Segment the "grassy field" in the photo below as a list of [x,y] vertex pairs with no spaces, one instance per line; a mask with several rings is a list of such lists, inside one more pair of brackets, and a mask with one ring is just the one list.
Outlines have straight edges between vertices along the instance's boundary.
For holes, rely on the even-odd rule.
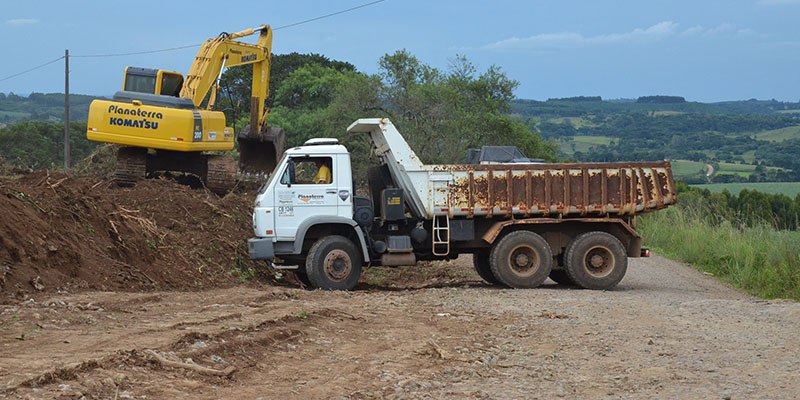
[[706,167],[706,163],[684,160],[675,160],[671,162],[673,174],[675,177],[694,175],[700,173],[700,171],[705,171]]
[[781,193],[793,198],[799,194],[800,194],[800,182],[764,182],[760,183],[738,183],[716,184],[691,185],[695,187],[706,189],[712,192],[721,192],[726,189],[732,194],[738,195],[743,189],[754,190],[765,193],[776,194]]
[[[696,175],[700,173],[700,171],[705,171],[706,167],[706,163],[686,160],[673,160],[672,165],[673,175],[676,177],[682,177]],[[720,162],[719,165],[719,169],[715,170],[715,174],[730,174],[744,177],[748,177],[756,170],[756,165]],[[768,169],[776,169],[776,167],[768,167]],[[745,154],[745,158],[749,155]]]
[[571,124],[574,128],[579,129],[585,127],[593,127],[598,126],[587,119],[580,117],[562,117],[560,118],[553,118],[548,120],[548,122],[560,124]]
[[[559,143],[561,151],[566,154],[572,154],[577,151],[582,152],[588,152],[593,147],[600,145],[609,145],[614,138],[603,136],[579,136],[571,137],[571,140],[560,142]],[[574,144],[574,150],[572,149]]]
[[653,116],[672,116],[686,114],[685,112],[675,111],[652,111],[651,114]]
[[1,120],[6,117],[7,117],[13,120],[17,119],[21,119],[30,117],[29,113],[22,112],[8,111],[0,111],[0,120]]
[[776,142],[784,141],[790,139],[796,139],[800,138],[800,126],[792,126],[784,128],[773,130],[763,131],[753,135],[754,139]]
[[800,256],[797,251],[800,246],[800,232],[778,231],[766,226],[747,228],[738,228],[725,221],[713,225],[707,221],[710,212],[699,210],[692,210],[680,207],[672,208],[642,217],[637,229],[645,239],[645,244],[668,257],[690,263],[695,267],[754,295],[765,298],[784,298],[800,300]]

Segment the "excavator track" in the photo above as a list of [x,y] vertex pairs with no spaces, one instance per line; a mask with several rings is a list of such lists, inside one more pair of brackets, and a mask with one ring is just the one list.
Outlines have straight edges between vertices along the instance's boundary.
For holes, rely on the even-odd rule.
[[146,175],[147,149],[132,147],[122,147],[118,150],[117,157],[117,164],[114,176],[114,180],[118,186],[125,187],[133,187],[137,180],[144,179]]
[[206,188],[219,195],[224,195],[233,189],[236,184],[237,175],[236,172],[236,161],[229,157],[217,155],[208,155],[207,161]]

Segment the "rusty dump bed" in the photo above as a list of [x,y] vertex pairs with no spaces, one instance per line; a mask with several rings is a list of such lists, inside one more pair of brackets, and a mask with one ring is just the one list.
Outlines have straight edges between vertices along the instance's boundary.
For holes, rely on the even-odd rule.
[[566,217],[631,215],[663,208],[676,202],[677,196],[670,163],[662,162],[613,163],[537,164],[457,165],[427,165],[422,168],[429,170],[429,203],[426,208],[435,215],[466,216],[559,216]]

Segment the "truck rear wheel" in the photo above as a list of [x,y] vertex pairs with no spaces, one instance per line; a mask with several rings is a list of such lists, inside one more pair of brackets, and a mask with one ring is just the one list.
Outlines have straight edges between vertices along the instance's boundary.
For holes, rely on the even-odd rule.
[[486,282],[490,284],[495,285],[499,283],[497,279],[493,274],[491,270],[490,263],[490,258],[489,253],[483,252],[480,252],[473,254],[473,264],[476,271],[481,278]]
[[560,285],[569,286],[575,286],[576,284],[572,280],[564,269],[559,269],[557,270],[552,270],[549,275],[549,278],[555,282]]
[[542,284],[546,279],[552,268],[553,259],[551,250],[548,244],[542,237],[535,233],[527,231],[516,231],[507,235],[494,245],[490,255],[490,264],[493,275],[502,283],[513,288],[535,288]]
[[354,244],[345,237],[337,235],[322,237],[313,244],[309,251],[305,266],[305,271],[312,286],[316,288],[327,290],[349,290],[354,288],[358,282],[361,272],[361,258]]
[[618,284],[625,275],[627,268],[627,254],[621,242],[611,234],[600,231],[594,231],[580,235],[571,241],[567,247],[564,258],[566,271],[569,278],[582,288],[598,290],[607,290]]

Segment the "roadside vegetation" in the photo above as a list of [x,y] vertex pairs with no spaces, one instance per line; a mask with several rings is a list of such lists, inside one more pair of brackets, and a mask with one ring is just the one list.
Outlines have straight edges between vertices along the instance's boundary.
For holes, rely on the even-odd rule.
[[[710,194],[683,186],[679,205],[641,218],[637,228],[646,240],[646,244],[667,257],[689,263],[702,271],[709,273],[730,284],[762,298],[785,298],[800,301],[800,238],[800,234],[797,230],[797,207],[794,215],[793,230],[778,229],[783,222],[777,222],[768,200],[770,195],[744,191],[739,197],[720,193]],[[764,208],[761,213],[738,212],[725,202],[726,198]],[[783,195],[777,195],[778,199],[789,199]]]

